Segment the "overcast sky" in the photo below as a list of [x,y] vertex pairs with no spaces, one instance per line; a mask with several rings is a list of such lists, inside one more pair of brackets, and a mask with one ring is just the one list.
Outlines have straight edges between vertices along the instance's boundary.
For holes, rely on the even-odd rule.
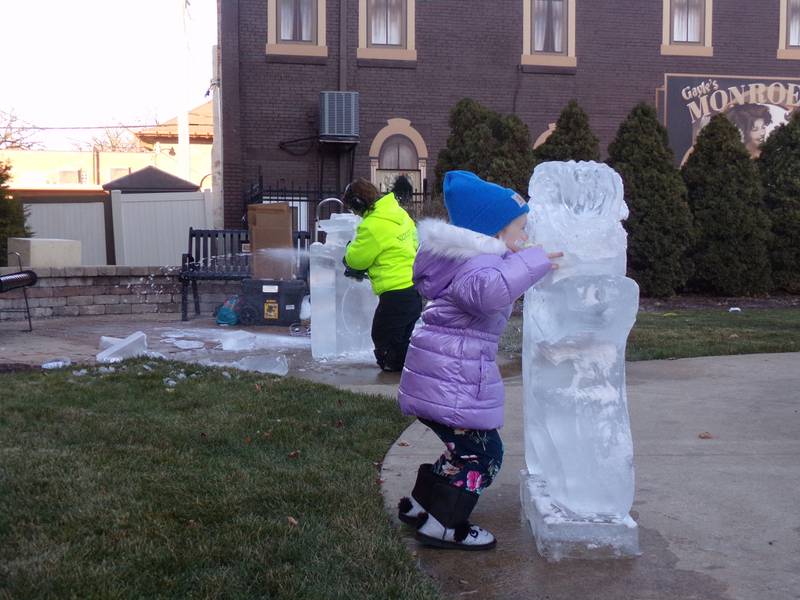
[[[212,46],[216,43],[216,0],[190,0],[187,21],[189,56],[181,49],[186,48],[181,11],[182,0],[2,0],[0,41],[0,111],[15,113],[18,118],[38,126],[54,127],[152,123],[173,118],[183,104],[202,105],[211,77]],[[74,140],[85,139],[101,132],[67,131],[36,136],[48,147],[71,149]],[[188,69],[184,67],[186,88],[182,93],[181,68],[188,63]]]

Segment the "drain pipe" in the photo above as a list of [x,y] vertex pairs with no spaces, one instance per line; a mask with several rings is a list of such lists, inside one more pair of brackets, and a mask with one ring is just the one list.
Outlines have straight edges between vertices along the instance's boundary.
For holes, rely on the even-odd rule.
[[347,0],[341,0],[339,4],[340,8],[339,15],[339,62],[338,85],[339,91],[346,91],[347,85],[347,59],[348,55],[347,46],[347,27],[348,25]]
[[[348,50],[347,45],[348,38],[347,34],[348,24],[348,4],[347,0],[340,0],[339,5],[339,56],[338,87],[339,91],[347,91]],[[341,152],[337,152],[336,160],[337,168],[337,174],[336,181],[338,189],[336,190],[338,194],[341,190],[342,170],[342,157]]]

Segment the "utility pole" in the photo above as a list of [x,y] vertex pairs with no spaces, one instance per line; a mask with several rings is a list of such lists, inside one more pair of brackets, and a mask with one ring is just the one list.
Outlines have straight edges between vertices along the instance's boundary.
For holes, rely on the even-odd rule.
[[190,152],[189,117],[191,100],[188,89],[188,76],[190,68],[189,35],[188,25],[189,15],[189,0],[177,0],[179,7],[180,24],[182,31],[182,37],[178,54],[179,58],[177,84],[178,82],[180,104],[177,117],[178,129],[178,168],[180,176],[190,182],[191,171]]

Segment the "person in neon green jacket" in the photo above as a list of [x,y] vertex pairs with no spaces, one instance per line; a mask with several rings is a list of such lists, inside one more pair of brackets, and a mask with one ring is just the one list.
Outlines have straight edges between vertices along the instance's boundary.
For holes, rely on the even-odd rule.
[[374,315],[371,332],[377,364],[383,371],[402,371],[412,331],[422,311],[422,299],[414,287],[412,277],[413,265],[418,246],[415,222],[399,204],[394,192],[381,196],[375,186],[366,179],[360,178],[348,185],[342,199],[345,206],[363,218],[357,229],[356,236],[348,246],[345,255],[346,275],[358,277],[367,274],[375,294],[379,296],[379,302]]

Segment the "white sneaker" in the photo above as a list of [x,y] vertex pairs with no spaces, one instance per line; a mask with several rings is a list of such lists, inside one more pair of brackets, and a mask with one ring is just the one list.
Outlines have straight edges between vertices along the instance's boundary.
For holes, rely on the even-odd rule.
[[398,504],[398,517],[401,522],[414,526],[418,526],[420,515],[426,511],[413,496],[408,496],[401,499]]
[[455,528],[447,528],[431,515],[427,513],[427,518],[421,517],[426,521],[417,529],[416,538],[423,544],[441,548],[469,550],[487,550],[493,548],[496,544],[496,539],[491,533],[477,526],[466,523]]

